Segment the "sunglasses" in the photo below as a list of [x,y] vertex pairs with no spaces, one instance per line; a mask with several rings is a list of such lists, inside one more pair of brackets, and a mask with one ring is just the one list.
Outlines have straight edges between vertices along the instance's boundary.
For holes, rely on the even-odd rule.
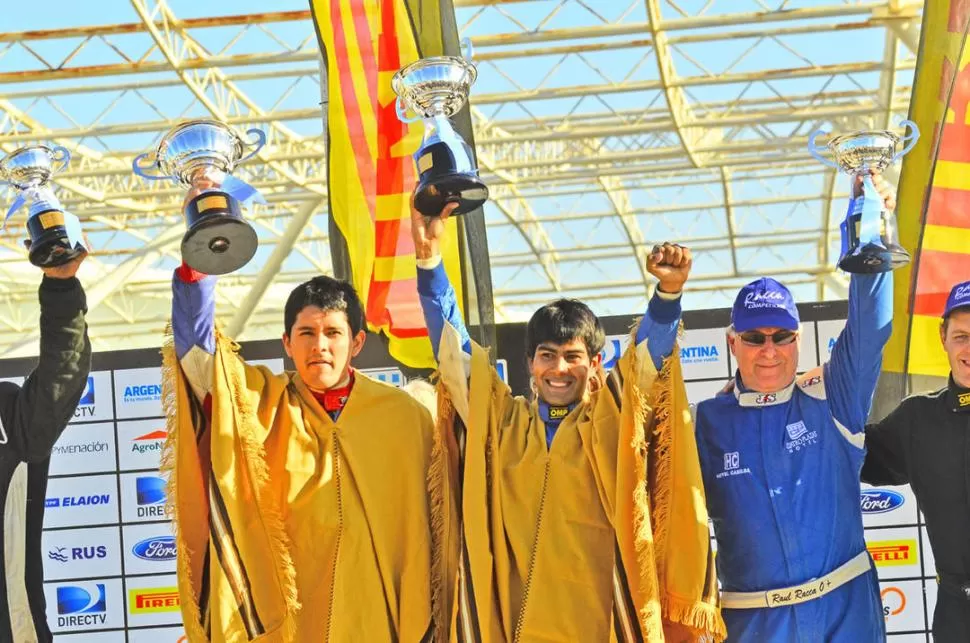
[[797,331],[785,330],[780,330],[771,334],[767,334],[757,331],[746,331],[738,334],[738,337],[746,344],[754,346],[761,346],[765,344],[768,338],[771,338],[773,345],[780,346],[788,345],[795,341],[798,335]]

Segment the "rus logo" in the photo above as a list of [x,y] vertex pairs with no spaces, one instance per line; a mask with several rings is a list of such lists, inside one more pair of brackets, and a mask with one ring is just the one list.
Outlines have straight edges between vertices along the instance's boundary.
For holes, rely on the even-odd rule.
[[884,489],[862,490],[860,498],[862,512],[866,514],[877,514],[890,512],[902,506],[905,502],[904,496],[898,492]]
[[59,547],[49,550],[48,554],[48,558],[57,562],[66,563],[70,561],[89,560],[103,559],[107,557],[107,547],[103,545],[95,546],[73,547],[69,549],[66,547]]

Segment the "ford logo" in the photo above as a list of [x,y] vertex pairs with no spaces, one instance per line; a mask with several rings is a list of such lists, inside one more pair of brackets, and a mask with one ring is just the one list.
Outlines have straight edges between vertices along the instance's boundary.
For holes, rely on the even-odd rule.
[[139,542],[132,547],[132,553],[137,557],[144,560],[159,562],[174,560],[176,557],[176,548],[174,536],[160,536],[143,540]]
[[905,500],[903,495],[894,491],[883,489],[873,489],[861,491],[861,509],[863,513],[872,514],[885,513],[896,509],[903,505]]

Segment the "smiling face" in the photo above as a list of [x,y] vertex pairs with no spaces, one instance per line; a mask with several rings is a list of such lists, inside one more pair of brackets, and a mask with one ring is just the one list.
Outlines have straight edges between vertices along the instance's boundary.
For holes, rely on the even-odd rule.
[[289,333],[283,335],[283,344],[287,355],[292,359],[301,378],[311,390],[322,391],[347,384],[351,360],[364,347],[365,331],[360,331],[354,336],[346,312],[325,309],[310,305],[299,311]]
[[[787,344],[779,344],[769,336],[761,346],[744,340],[750,333],[731,333],[727,335],[731,350],[736,359],[742,381],[749,390],[764,393],[776,392],[788,386],[793,380],[796,374],[799,354],[799,343],[797,336]],[[790,332],[776,327],[755,328],[751,333],[770,336],[781,331]]]
[[946,352],[955,384],[965,388],[970,388],[970,308],[961,308],[953,311],[941,328],[941,338]]
[[546,342],[539,344],[532,358],[528,360],[529,369],[535,383],[539,399],[553,406],[567,406],[583,399],[588,389],[589,381],[600,361],[600,354],[590,359],[586,345],[583,340],[576,338],[562,344],[555,344]]

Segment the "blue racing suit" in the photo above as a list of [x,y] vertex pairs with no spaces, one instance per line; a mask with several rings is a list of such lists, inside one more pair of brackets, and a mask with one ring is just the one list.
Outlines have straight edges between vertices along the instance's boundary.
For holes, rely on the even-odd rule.
[[[768,394],[746,391],[739,375],[732,388],[697,406],[696,433],[708,507],[717,540],[717,569],[723,592],[753,592],[784,588],[825,576],[865,550],[860,503],[860,473],[865,454],[864,428],[880,369],[882,350],[890,335],[892,318],[892,274],[854,275],[850,282],[848,323],[836,341],[830,362],[795,379],[786,389]],[[876,572],[873,568],[830,593],[800,604],[779,607],[723,610],[729,641],[749,642],[862,643],[886,640]]]

